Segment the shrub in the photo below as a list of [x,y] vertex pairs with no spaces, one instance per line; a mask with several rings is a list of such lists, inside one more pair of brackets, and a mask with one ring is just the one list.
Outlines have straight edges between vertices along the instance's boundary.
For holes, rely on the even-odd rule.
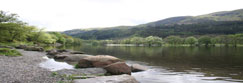
[[23,56],[17,51],[12,49],[6,48],[0,48],[0,55],[9,56]]

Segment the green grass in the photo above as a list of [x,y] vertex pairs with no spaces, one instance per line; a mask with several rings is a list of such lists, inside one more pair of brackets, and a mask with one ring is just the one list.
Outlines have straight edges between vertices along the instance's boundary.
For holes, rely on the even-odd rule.
[[22,56],[21,53],[20,53],[17,51],[13,49],[5,48],[0,48],[0,55],[9,56]]
[[79,68],[77,63],[76,65],[75,63],[75,66],[74,66],[76,69]]
[[0,46],[13,46],[13,47],[21,45],[33,45],[33,42],[10,42],[12,43],[4,42],[0,42]]

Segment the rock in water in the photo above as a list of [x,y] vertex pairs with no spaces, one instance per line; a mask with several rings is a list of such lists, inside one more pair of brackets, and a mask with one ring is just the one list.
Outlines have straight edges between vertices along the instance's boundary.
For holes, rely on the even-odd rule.
[[29,47],[24,48],[24,50],[29,51],[39,51],[43,52],[44,50],[44,48],[40,47],[29,46]]
[[75,83],[139,83],[135,78],[129,75],[117,75],[113,76],[105,76],[93,78],[85,79],[76,79],[72,82]]
[[70,50],[64,49],[60,49],[56,51],[63,53],[61,52],[70,52]]
[[20,46],[16,46],[15,48],[20,49],[24,49],[28,46],[24,45],[18,45]]
[[64,57],[64,61],[77,62],[82,59],[88,57],[92,55],[79,54],[71,54],[65,58]]
[[76,67],[79,68],[89,68],[94,67],[92,64],[92,62],[85,59],[81,59],[81,61],[80,59]]
[[143,66],[138,64],[132,64],[131,67],[132,72],[136,72],[148,70],[146,69],[149,69]]
[[10,46],[0,46],[0,48],[5,48],[14,49],[14,47]]
[[62,55],[56,55],[55,54],[54,59],[63,59],[67,57],[69,55],[65,54],[60,54]]
[[78,65],[76,66],[79,68],[87,68],[90,66],[86,67],[87,66],[83,67],[82,65],[87,63],[91,63],[91,66],[89,67],[104,67],[110,64],[117,62],[124,62],[122,60],[112,56],[106,55],[98,55],[96,56],[91,56],[84,58],[80,60],[79,61]]
[[47,53],[47,55],[52,55],[54,56],[61,53],[59,52],[55,49],[50,50],[46,51]]
[[82,69],[65,69],[56,71],[58,74],[63,75],[78,75],[76,76],[83,75],[102,75],[106,74],[106,70],[102,68],[86,68]]
[[107,70],[107,73],[109,73],[113,75],[127,74],[131,75],[131,68],[124,62],[118,62],[108,65],[105,67],[103,68]]
[[70,54],[84,54],[84,52],[75,51],[71,51],[73,52],[70,52]]

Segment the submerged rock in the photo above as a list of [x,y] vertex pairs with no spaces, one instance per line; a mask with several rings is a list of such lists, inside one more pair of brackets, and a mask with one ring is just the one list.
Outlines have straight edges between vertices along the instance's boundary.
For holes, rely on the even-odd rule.
[[65,69],[56,71],[58,74],[63,75],[63,74],[68,75],[104,75],[107,71],[105,69],[101,68],[85,68],[83,69]]
[[53,56],[64,53],[71,52],[69,50],[63,49],[59,50],[55,49],[50,50],[46,51],[47,53],[47,55],[53,55]]
[[70,52],[70,54],[84,54],[84,52],[77,51],[74,51]]
[[0,46],[0,48],[5,48],[14,49],[14,47],[10,46]]
[[47,53],[47,55],[52,55],[54,56],[61,53],[59,52],[55,49],[50,50],[46,51]]
[[20,46],[16,46],[15,48],[20,49],[24,49],[28,46],[26,45],[18,45]]
[[39,51],[43,52],[44,50],[44,48],[40,47],[28,46],[24,48],[24,50],[29,51]]
[[95,56],[90,56],[79,60],[79,61],[77,65],[78,68],[82,68],[97,67],[104,67],[110,64],[122,61],[122,60],[112,56],[106,55],[99,55]]
[[131,68],[124,62],[118,62],[108,65],[105,67],[103,68],[107,70],[107,73],[109,73],[113,75],[127,74],[131,75]]
[[76,79],[72,82],[75,83],[139,83],[135,78],[129,75],[116,75],[112,76],[104,76],[92,78],[86,79]]
[[70,52],[70,50],[64,49],[60,49],[56,51],[63,53],[61,52]]
[[60,55],[56,55],[55,54],[54,59],[63,59],[67,57],[68,56],[70,56],[66,54],[62,54]]
[[131,67],[132,72],[138,72],[147,70],[149,69],[141,65],[137,64],[132,64]]

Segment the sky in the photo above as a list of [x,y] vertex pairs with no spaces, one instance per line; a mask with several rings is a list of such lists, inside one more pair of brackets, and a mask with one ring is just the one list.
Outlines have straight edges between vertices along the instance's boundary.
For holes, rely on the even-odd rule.
[[0,10],[6,11],[10,13],[15,13],[19,15],[21,20],[25,21],[31,25],[37,26],[39,28],[44,28],[48,31],[62,31],[74,29],[100,28],[105,27],[119,26],[126,25],[131,26],[155,21],[171,17],[180,16],[193,16],[211,13],[221,11],[228,11],[238,9],[243,9],[243,0],[0,0]]

